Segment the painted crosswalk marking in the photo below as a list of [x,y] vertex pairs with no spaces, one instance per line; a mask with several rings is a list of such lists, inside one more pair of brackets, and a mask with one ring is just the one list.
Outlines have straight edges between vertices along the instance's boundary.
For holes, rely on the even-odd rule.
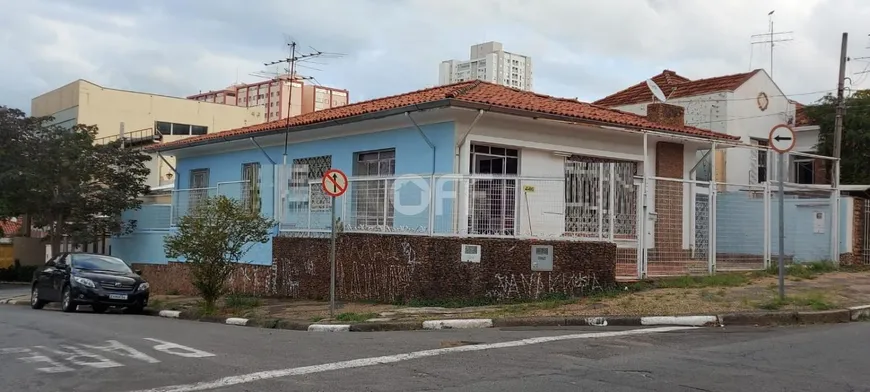
[[[126,366],[118,360],[125,359],[131,359],[150,364],[162,362],[153,356],[116,340],[109,340],[104,344],[66,344],[55,347],[42,346],[0,348],[0,356],[10,356],[17,355],[17,359],[25,363],[37,365],[36,370],[45,373],[60,373],[71,372],[78,368],[93,368],[104,369],[121,367]],[[215,354],[176,343],[150,338],[142,338],[150,344],[150,349],[160,353],[185,358],[203,358],[216,356]]]

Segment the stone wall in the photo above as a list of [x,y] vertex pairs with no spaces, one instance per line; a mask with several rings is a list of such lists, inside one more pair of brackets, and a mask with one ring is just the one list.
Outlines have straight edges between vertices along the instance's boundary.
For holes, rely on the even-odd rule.
[[[153,294],[167,294],[196,295],[196,291],[190,283],[187,266],[184,262],[171,262],[167,264],[133,264],[134,269],[142,270],[142,277],[149,282]],[[235,270],[228,283],[231,293],[263,296],[272,294],[273,289],[272,266],[242,264]]]
[[[616,245],[604,242],[548,241],[365,234],[343,233],[337,238],[336,275],[336,298],[343,300],[371,300],[383,302],[406,301],[412,299],[487,299],[503,300],[542,298],[552,293],[580,296],[615,284]],[[273,263],[276,267],[275,294],[285,297],[327,300],[329,293],[329,239],[278,237],[273,240]],[[552,272],[532,272],[531,267],[531,244],[554,246],[554,263]],[[461,244],[481,245],[481,263],[460,262]]]

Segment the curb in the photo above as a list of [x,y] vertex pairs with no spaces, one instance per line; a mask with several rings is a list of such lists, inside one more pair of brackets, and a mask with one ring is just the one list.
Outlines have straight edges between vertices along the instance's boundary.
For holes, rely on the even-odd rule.
[[[387,321],[341,324],[323,324],[300,320],[267,318],[261,319],[230,317],[201,316],[193,312],[173,310],[161,310],[145,309],[142,314],[166,318],[218,323],[236,326],[316,332],[370,332],[491,328],[520,327],[588,326],[595,327],[620,326],[691,326],[695,327],[728,326],[767,326],[832,323],[846,323],[856,321],[870,320],[870,304],[848,308],[822,311],[788,312],[733,313],[718,315],[657,316],[602,316],[598,317],[580,316],[517,317],[475,319],[454,319],[415,321]],[[0,304],[15,305],[29,305],[29,300],[0,299]]]

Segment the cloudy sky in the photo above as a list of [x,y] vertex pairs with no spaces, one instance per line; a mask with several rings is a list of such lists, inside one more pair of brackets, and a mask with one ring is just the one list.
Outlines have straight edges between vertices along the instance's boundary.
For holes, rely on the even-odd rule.
[[[82,77],[108,87],[183,96],[222,87],[236,81],[261,80],[249,74],[266,70],[262,63],[288,56],[286,43],[291,37],[306,48],[345,54],[339,58],[321,59],[298,71],[316,78],[321,84],[349,89],[353,102],[423,88],[437,83],[439,61],[467,58],[470,44],[494,40],[503,42],[506,50],[533,56],[536,92],[591,101],[643,80],[667,68],[693,79],[769,67],[769,49],[759,46],[752,49],[750,35],[768,31],[768,11],[775,10],[775,31],[793,31],[793,40],[776,46],[774,77],[786,93],[796,94],[835,89],[841,32],[850,32],[850,56],[870,56],[870,0],[353,0],[0,0],[0,104],[29,110],[30,98]],[[855,88],[870,88],[870,73],[857,76],[870,62],[854,59],[847,67]],[[805,94],[794,97],[802,101],[813,101],[819,95]]]

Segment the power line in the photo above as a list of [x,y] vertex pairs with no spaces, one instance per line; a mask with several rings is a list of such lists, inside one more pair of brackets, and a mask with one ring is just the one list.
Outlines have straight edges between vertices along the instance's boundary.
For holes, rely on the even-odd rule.
[[[783,116],[787,114],[783,112],[778,112],[776,113],[771,113],[767,114],[750,116],[740,117],[730,117],[722,119],[715,120],[711,121],[715,123],[722,122],[727,122],[743,120],[769,117],[778,116]],[[846,109],[866,108],[870,108],[870,104],[865,105],[846,105]],[[710,123],[710,119],[701,122],[697,122],[687,123],[686,125],[693,126],[706,123]]]

